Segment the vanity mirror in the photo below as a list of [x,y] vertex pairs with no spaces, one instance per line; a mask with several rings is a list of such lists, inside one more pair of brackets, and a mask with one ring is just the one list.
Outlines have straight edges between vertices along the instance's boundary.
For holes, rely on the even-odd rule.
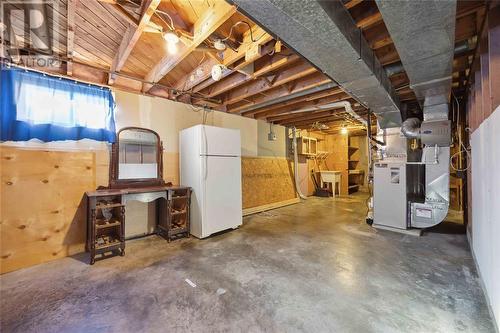
[[112,146],[109,188],[124,188],[129,187],[160,186],[165,185],[162,172],[163,168],[162,152],[163,150],[162,143],[158,134],[152,130],[135,127],[127,127],[120,130],[117,135],[117,140]]

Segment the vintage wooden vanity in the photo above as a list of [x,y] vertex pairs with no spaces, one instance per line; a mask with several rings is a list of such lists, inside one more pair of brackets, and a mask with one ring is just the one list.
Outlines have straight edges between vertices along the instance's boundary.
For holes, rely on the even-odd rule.
[[148,129],[133,127],[128,127],[120,130],[117,135],[117,140],[112,146],[108,187],[86,192],[87,200],[87,235],[86,248],[90,255],[90,264],[94,263],[97,255],[104,257],[108,255],[125,254],[126,226],[126,212],[133,213],[127,210],[127,203],[134,201],[146,203],[155,202],[155,212],[156,221],[152,232],[146,231],[140,236],[145,236],[156,233],[168,240],[189,236],[190,226],[190,205],[191,189],[188,187],[170,186],[163,181],[163,174],[162,143],[157,133]]

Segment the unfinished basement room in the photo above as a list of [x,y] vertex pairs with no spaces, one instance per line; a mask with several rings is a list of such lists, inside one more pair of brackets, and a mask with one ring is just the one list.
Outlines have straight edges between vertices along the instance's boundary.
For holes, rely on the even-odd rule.
[[48,332],[205,332],[500,333],[500,0],[1,0],[0,199],[0,333]]

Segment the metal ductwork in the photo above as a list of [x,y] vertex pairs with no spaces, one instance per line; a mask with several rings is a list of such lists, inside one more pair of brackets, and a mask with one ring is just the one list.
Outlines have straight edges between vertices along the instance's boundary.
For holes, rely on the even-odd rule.
[[[405,69],[403,65],[399,60],[398,62],[392,63],[385,66],[384,67],[387,77],[390,77],[397,74],[401,73],[405,71]],[[454,55],[456,56],[461,55],[471,50],[472,49],[469,41],[465,40],[455,44],[454,51]]]
[[[453,52],[463,52],[469,45],[454,45],[456,0],[429,0],[423,5],[418,1],[375,0],[378,6],[410,81],[410,85],[423,109],[423,122],[416,118],[409,118],[402,124],[401,133],[409,139],[419,139],[422,144],[420,161],[406,160],[406,185],[409,204],[408,226],[420,228],[431,227],[441,222],[447,215],[449,204],[449,166],[451,135],[450,122],[448,118],[449,101],[451,90]],[[418,188],[421,183],[426,188],[421,195],[407,189]]]
[[385,23],[400,57],[410,81],[410,85],[424,110],[424,119],[432,119],[435,112],[439,113],[437,118],[443,119],[444,104],[447,107],[451,90],[452,70],[452,65],[455,46],[454,42],[456,7],[456,0],[432,0],[426,1],[424,6],[420,1],[406,1],[376,0],[377,5],[383,17]]
[[362,104],[369,108],[376,114],[381,128],[401,126],[401,117],[399,100],[383,68],[372,51],[347,10],[340,1],[327,1],[305,0],[298,1],[282,0],[231,0],[242,12],[257,22],[264,28],[278,36],[286,44],[306,58],[317,68],[338,83],[344,90],[352,95]]
[[401,131],[405,137],[415,139],[420,138],[420,126],[421,122],[420,119],[416,118],[407,118],[403,123],[401,127]]

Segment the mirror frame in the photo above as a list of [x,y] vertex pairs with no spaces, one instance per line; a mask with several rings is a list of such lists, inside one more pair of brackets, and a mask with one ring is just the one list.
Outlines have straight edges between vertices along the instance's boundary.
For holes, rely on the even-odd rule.
[[[163,146],[159,135],[154,131],[146,128],[134,127],[124,127],[117,132],[116,138],[116,142],[112,144],[111,153],[109,173],[109,188],[145,187],[152,186],[165,186],[165,182],[163,178]],[[138,130],[153,133],[157,138],[157,173],[158,177],[154,178],[132,179],[118,179],[119,171],[119,143],[120,133],[126,130]]]

